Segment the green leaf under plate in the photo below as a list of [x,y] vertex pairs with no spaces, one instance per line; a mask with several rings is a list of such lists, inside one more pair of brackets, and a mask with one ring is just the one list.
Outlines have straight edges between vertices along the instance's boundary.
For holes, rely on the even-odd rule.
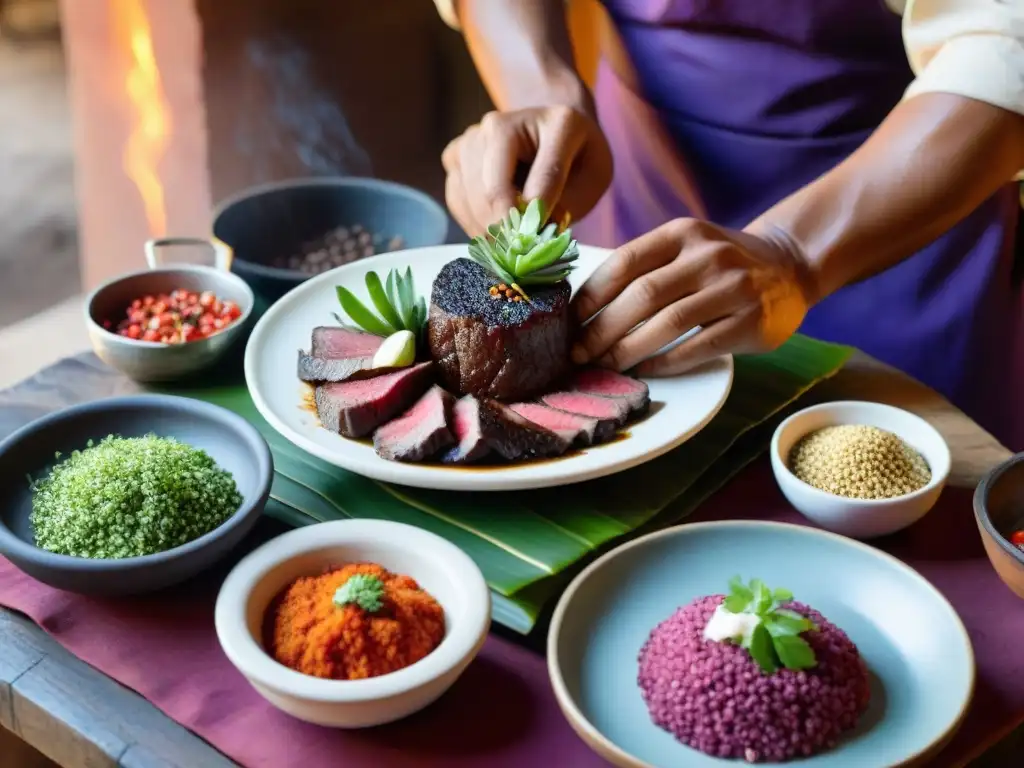
[[850,349],[795,336],[773,354],[736,357],[733,389],[719,414],[700,433],[672,452],[626,472],[577,485],[503,494],[463,494],[394,487],[339,469],[300,450],[276,433],[256,410],[243,383],[225,387],[162,389],[225,406],[252,422],[266,438],[273,452],[276,475],[266,513],[291,525],[349,517],[394,520],[422,527],[452,541],[477,562],[495,595],[494,620],[522,633],[530,632],[542,611],[592,555],[623,539],[679,521],[765,449],[781,410],[815,383],[837,371],[850,353]]

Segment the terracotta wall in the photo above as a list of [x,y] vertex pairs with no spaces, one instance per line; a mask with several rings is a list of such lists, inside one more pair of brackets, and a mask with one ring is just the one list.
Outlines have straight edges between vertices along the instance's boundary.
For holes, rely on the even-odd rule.
[[[115,26],[113,12],[118,0],[62,0],[61,9],[73,120],[82,279],[87,289],[115,274],[143,267],[141,244],[150,235],[140,195],[122,169],[122,154],[132,127],[132,115],[125,94],[125,79],[129,60],[128,47]],[[164,91],[174,117],[173,136],[159,169],[165,186],[168,227],[175,232],[206,232],[210,198],[206,161],[207,152],[204,101],[197,63],[201,58],[199,26],[189,0],[142,0],[151,22],[155,53],[163,76]]]

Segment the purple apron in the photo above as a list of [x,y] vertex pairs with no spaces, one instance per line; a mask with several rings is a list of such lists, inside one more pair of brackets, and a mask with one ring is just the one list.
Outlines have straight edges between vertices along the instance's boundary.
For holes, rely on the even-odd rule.
[[[615,30],[606,46],[595,89],[599,115],[615,158],[615,182],[594,211],[575,228],[583,242],[612,248],[675,217],[694,216],[739,229],[784,197],[828,171],[857,148],[897,103],[912,77],[902,42],[899,17],[878,0],[605,0]],[[1020,211],[1016,184],[1008,184],[959,225],[919,253],[884,273],[841,290],[812,309],[800,330],[810,336],[854,346],[932,386],[1014,450],[1024,449],[1024,406],[1014,405],[1014,394],[1024,392],[1024,305],[1019,277],[1012,276],[1014,243]]]

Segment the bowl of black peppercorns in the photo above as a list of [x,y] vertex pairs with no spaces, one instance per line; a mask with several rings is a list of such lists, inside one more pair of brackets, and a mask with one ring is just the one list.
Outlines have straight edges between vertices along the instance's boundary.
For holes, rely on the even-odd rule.
[[233,249],[232,271],[242,277],[262,300],[271,303],[308,278],[363,258],[402,249],[424,247],[446,243],[450,221],[444,208],[429,195],[402,184],[376,179],[349,177],[287,180],[251,188],[220,203],[214,212],[213,235]]

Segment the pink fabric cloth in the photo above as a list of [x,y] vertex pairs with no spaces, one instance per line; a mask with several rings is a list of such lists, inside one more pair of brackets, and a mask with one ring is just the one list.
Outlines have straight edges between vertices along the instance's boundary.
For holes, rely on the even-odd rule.
[[[223,572],[215,573],[160,597],[102,601],[69,594],[40,585],[0,558],[0,603],[28,615],[74,654],[135,691],[238,762],[256,768],[281,766],[375,768],[566,766],[588,768],[607,765],[577,738],[561,715],[551,691],[543,657],[493,635],[478,658],[446,696],[421,713],[397,724],[363,731],[338,731],[306,725],[277,712],[254,692],[220,652],[213,626],[213,603]],[[1024,656],[1018,648],[1024,633],[1024,606],[998,579],[985,558],[973,519],[970,492],[947,489],[935,510],[916,526],[883,542],[882,547],[912,564],[952,601],[970,632],[979,665],[975,698],[965,723],[935,764],[958,767],[1024,721]],[[776,489],[764,459],[714,497],[694,519],[755,518],[801,522]]]

